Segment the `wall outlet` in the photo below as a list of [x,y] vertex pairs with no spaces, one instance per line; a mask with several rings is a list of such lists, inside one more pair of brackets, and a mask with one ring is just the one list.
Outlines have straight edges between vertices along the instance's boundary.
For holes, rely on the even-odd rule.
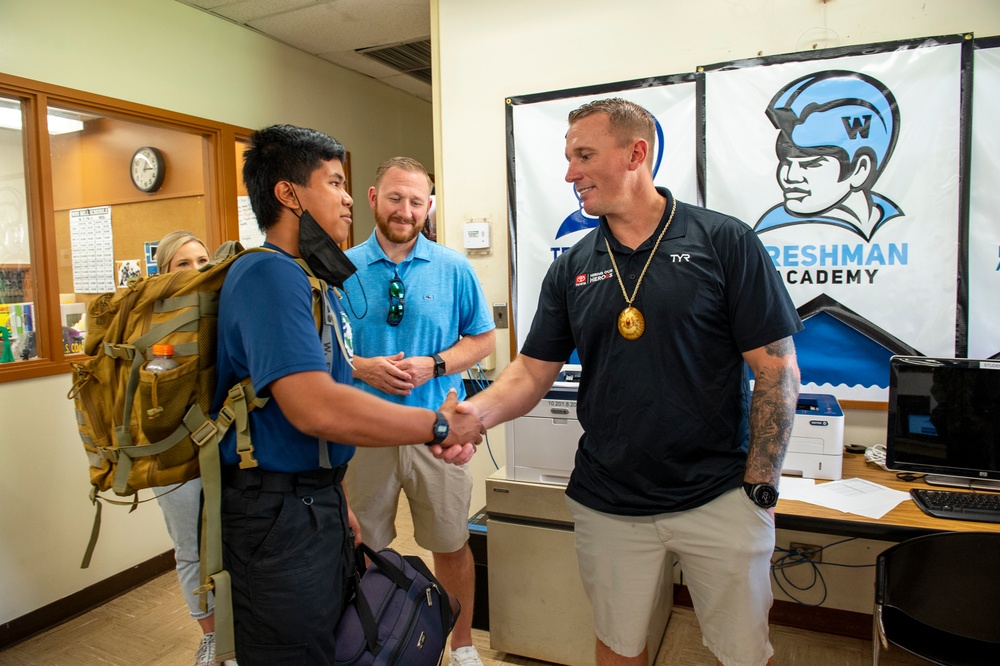
[[793,542],[788,545],[792,555],[798,555],[801,559],[811,561],[815,563],[820,563],[822,555],[822,546]]
[[493,303],[493,315],[496,328],[501,329],[505,329],[509,327],[508,318],[507,303]]

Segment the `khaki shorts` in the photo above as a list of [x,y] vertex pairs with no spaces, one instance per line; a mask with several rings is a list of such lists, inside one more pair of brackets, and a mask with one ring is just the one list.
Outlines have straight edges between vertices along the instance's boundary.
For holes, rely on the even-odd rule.
[[593,511],[567,497],[566,502],[575,520],[575,542],[583,586],[592,604],[596,636],[614,652],[626,657],[638,656],[646,645],[651,615],[662,593],[670,591],[673,580],[668,564],[675,558],[689,590],[703,635],[703,642],[725,666],[762,666],[774,653],[768,639],[768,612],[773,600],[770,581],[770,560],[774,547],[774,522],[766,511],[752,503],[741,488],[726,493],[705,505],[688,511],[647,516],[619,516]]
[[370,448],[358,447],[349,465],[345,480],[345,487],[349,505],[360,522],[364,543],[377,550],[386,547],[396,536],[395,522],[400,490],[406,495],[412,515],[415,541],[420,547],[436,553],[450,553],[461,549],[469,539],[468,524],[473,479],[467,465],[457,466],[435,459],[425,445],[409,446]]

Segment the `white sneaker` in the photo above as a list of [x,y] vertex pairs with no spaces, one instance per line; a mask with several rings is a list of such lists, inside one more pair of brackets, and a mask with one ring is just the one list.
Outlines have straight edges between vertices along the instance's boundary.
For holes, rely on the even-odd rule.
[[450,658],[450,666],[484,666],[476,649],[474,646],[465,646],[460,648],[452,650]]
[[215,636],[214,632],[210,632],[203,635],[195,656],[195,662],[194,666],[216,666],[215,651]]

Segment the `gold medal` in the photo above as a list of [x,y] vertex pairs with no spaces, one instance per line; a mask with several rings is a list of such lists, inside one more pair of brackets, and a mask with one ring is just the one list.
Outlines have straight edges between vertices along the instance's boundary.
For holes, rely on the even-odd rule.
[[618,317],[617,324],[619,332],[626,340],[636,340],[643,335],[645,328],[644,318],[640,311],[632,306],[637,294],[643,278],[651,262],[654,255],[671,224],[676,210],[676,198],[674,198],[670,214],[664,227],[660,233],[640,274],[631,297],[629,297],[623,282],[608,240],[605,236],[606,247],[614,271],[626,302],[626,308],[622,310]]
[[618,330],[623,337],[629,340],[635,340],[642,336],[645,328],[644,318],[640,311],[633,307],[629,306],[622,310],[618,318]]

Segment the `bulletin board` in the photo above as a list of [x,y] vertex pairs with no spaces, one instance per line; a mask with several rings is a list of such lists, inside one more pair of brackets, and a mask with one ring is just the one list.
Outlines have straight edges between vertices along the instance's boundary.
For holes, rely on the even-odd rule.
[[[190,231],[200,238],[207,238],[205,198],[200,196],[159,199],[111,206],[114,258],[116,262],[134,260],[139,260],[144,270],[146,253],[145,243],[157,241],[168,232],[183,229]],[[58,271],[60,293],[67,294],[73,292],[73,261],[70,239],[69,210],[55,211],[55,220],[57,243],[61,250],[58,257]],[[94,294],[79,294],[79,301],[89,300]]]

